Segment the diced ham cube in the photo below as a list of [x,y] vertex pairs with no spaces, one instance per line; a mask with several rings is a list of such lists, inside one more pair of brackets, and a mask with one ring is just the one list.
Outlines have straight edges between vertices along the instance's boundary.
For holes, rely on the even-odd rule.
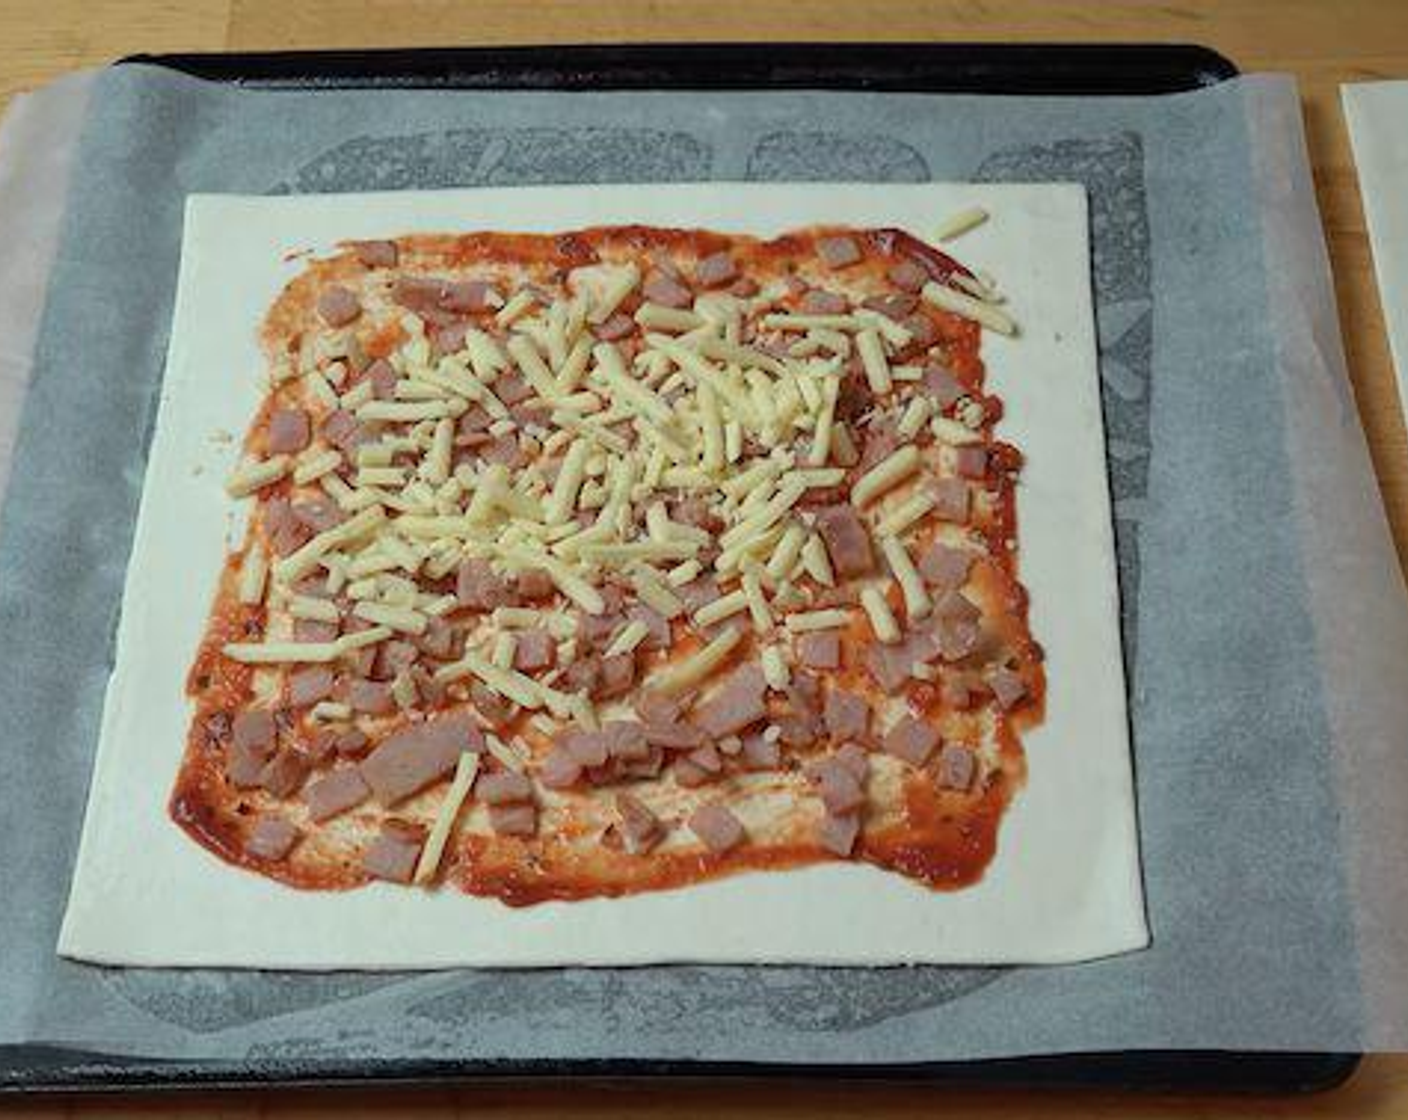
[[603,650],[608,647],[625,624],[625,618],[619,613],[604,613],[596,615],[583,614],[578,621],[576,637],[580,647],[585,647],[595,650]]
[[410,669],[417,659],[420,651],[416,645],[409,641],[397,639],[380,643],[376,648],[371,677],[379,681],[390,681]]
[[260,783],[272,795],[279,798],[287,798],[299,789],[307,777],[309,767],[305,758],[298,751],[287,749],[275,755],[265,766],[260,776]]
[[877,643],[868,647],[864,656],[864,664],[869,674],[886,693],[894,694],[902,690],[911,678],[914,658],[907,644],[887,645]]
[[516,373],[508,373],[499,377],[493,384],[493,390],[502,402],[510,406],[517,405],[535,394],[526,381]]
[[273,749],[277,727],[272,712],[261,709],[246,709],[236,714],[233,720],[231,732],[232,745],[236,748],[249,750],[267,756]]
[[652,692],[645,692],[634,701],[635,712],[645,723],[671,723],[677,721],[688,706],[690,695],[665,696]]
[[[683,788],[698,788],[716,779],[717,773],[693,760],[693,755],[676,758],[672,770],[676,784]],[[712,747],[701,749],[712,751]]]
[[926,350],[937,340],[938,332],[933,322],[925,312],[920,311],[901,317],[900,324],[913,336],[909,347]]
[[602,731],[588,731],[573,729],[561,733],[556,740],[557,747],[565,752],[584,768],[593,768],[605,765],[609,756],[609,744],[607,736]]
[[733,282],[739,275],[737,265],[732,256],[727,251],[721,251],[705,257],[696,264],[695,279],[700,286],[707,288],[716,288]]
[[812,763],[806,769],[806,775],[812,783],[828,812],[832,814],[843,814],[852,812],[864,804],[865,796],[861,782],[849,766],[832,756]]
[[935,630],[940,655],[946,662],[956,662],[972,655],[978,648],[981,638],[981,628],[978,622],[967,619],[944,619],[940,620]]
[[841,746],[834,756],[836,761],[850,770],[859,782],[864,782],[869,773],[869,758],[868,753],[864,748],[853,742],[848,742]]
[[965,390],[948,369],[938,365],[929,365],[924,370],[922,384],[941,411],[947,411],[961,398],[965,395]]
[[499,303],[497,293],[492,284],[483,281],[469,280],[446,283],[438,301],[438,306],[443,310],[454,313],[476,313],[493,308]]
[[577,784],[581,779],[583,769],[579,762],[567,751],[559,747],[549,752],[538,772],[538,779],[548,789],[565,789]]
[[433,330],[430,336],[433,349],[437,356],[453,355],[464,349],[469,324],[461,321],[443,327],[439,327]]
[[371,386],[374,398],[380,400],[390,400],[395,398],[395,386],[400,377],[394,368],[386,359],[378,358],[369,365],[365,371],[364,376]]
[[390,240],[368,240],[357,242],[354,247],[354,251],[361,264],[368,269],[379,268],[391,268],[397,265],[399,258],[397,243]]
[[262,815],[256,821],[245,842],[245,853],[260,859],[277,861],[285,858],[299,838],[300,832],[291,822],[281,817]]
[[864,739],[869,733],[871,710],[869,704],[862,696],[837,688],[832,688],[826,698],[823,710],[823,718],[827,731],[835,742],[843,742]]
[[858,263],[864,255],[854,238],[842,235],[818,239],[816,246],[818,254],[831,269],[844,268]]
[[361,313],[361,306],[356,294],[343,286],[329,286],[320,296],[317,302],[317,312],[327,325],[334,328],[339,328],[353,322]]
[[387,821],[380,832],[363,853],[362,868],[374,878],[399,883],[410,883],[425,841],[425,834],[422,828],[396,821]]
[[957,744],[945,744],[940,751],[938,759],[938,783],[941,788],[966,792],[972,787],[976,772],[976,760],[974,752],[968,747]]
[[523,600],[533,602],[548,598],[554,594],[555,585],[547,572],[540,569],[528,569],[515,574],[513,582],[514,593]]
[[988,676],[988,684],[1000,708],[1005,711],[1010,710],[1023,701],[1029,695],[1026,681],[1018,674],[1006,668],[998,667]]
[[602,700],[613,699],[626,694],[635,683],[636,669],[634,657],[630,654],[621,654],[603,658],[600,665],[600,676],[592,695],[594,699]]
[[425,631],[412,639],[414,645],[421,652],[440,660],[450,660],[456,656],[457,639],[453,626],[441,617],[430,616]]
[[366,800],[371,793],[369,786],[355,767],[348,767],[334,770],[307,786],[303,793],[304,799],[313,820],[320,823],[359,805]]
[[839,668],[841,663],[841,648],[839,634],[835,631],[820,631],[800,635],[797,640],[797,654],[801,663],[809,668],[832,670]]
[[755,665],[744,665],[734,670],[716,693],[699,706],[695,713],[695,723],[710,737],[717,738],[741,732],[767,715],[766,695],[767,687],[766,680],[760,668]]
[[640,854],[648,851],[658,843],[664,834],[664,826],[658,817],[641,801],[629,793],[619,793],[615,799],[615,806],[620,817],[621,831],[627,853]]
[[268,758],[268,754],[249,747],[231,744],[226,751],[224,770],[226,779],[237,788],[244,789],[258,788],[262,785],[264,769]]
[[934,500],[934,515],[941,520],[956,523],[964,523],[968,521],[970,513],[970,490],[967,482],[958,478],[944,478],[933,483],[930,492]]
[[601,680],[601,662],[597,656],[579,656],[567,669],[560,686],[564,690],[570,692],[584,691],[590,695],[595,694]]
[[867,574],[874,569],[874,558],[869,534],[854,508],[848,504],[826,507],[817,512],[815,526],[822,538],[836,574],[844,580]]
[[317,666],[293,672],[289,678],[288,703],[295,708],[308,707],[326,698],[331,692],[333,684],[333,672],[325,667]]
[[975,692],[966,679],[948,672],[943,678],[940,685],[940,699],[944,705],[954,710],[968,710],[975,706]]
[[631,316],[619,312],[611,315],[608,319],[592,328],[593,335],[598,339],[604,341],[618,341],[634,333],[636,329],[636,323]]
[[362,435],[361,426],[352,412],[337,408],[325,417],[320,429],[323,438],[346,454],[350,454],[361,441]]
[[642,286],[642,295],[647,302],[673,308],[689,308],[693,302],[693,295],[687,287],[662,272],[653,271],[647,275]]
[[911,294],[892,294],[868,297],[862,305],[895,321],[902,321],[913,314],[918,304],[917,298]]
[[370,739],[359,729],[351,728],[335,734],[334,745],[337,755],[348,758],[357,758],[362,756],[370,745]]
[[954,448],[954,468],[959,477],[972,480],[983,480],[987,473],[989,457],[987,449],[976,444]]
[[688,819],[688,827],[711,852],[723,853],[740,844],[745,839],[745,832],[740,820],[727,808],[717,803],[699,807]]
[[918,264],[910,260],[902,260],[891,267],[887,274],[891,283],[908,293],[918,293],[930,279],[928,272]]
[[938,588],[960,588],[966,581],[977,554],[969,550],[950,546],[937,541],[929,546],[920,559],[918,567],[921,574],[929,584]]
[[935,617],[942,620],[963,621],[975,622],[982,617],[981,609],[958,590],[949,590],[935,603],[933,611]]
[[391,806],[418,792],[449,774],[457,764],[461,753],[467,750],[483,751],[485,745],[482,734],[468,715],[457,713],[412,724],[388,737],[361,762],[360,771],[381,805]]
[[844,296],[821,289],[812,288],[808,290],[802,297],[798,307],[802,313],[810,315],[842,315],[850,310],[849,302]]
[[555,662],[556,646],[552,636],[545,630],[529,630],[517,632],[514,650],[513,668],[523,672],[535,673],[551,667]]
[[505,770],[497,772],[481,774],[475,784],[474,791],[475,799],[487,805],[511,804],[531,801],[533,796],[533,786],[531,780],[523,774]]
[[881,745],[885,752],[916,767],[922,767],[939,744],[941,737],[939,731],[931,725],[912,716],[905,715],[885,735]]
[[683,603],[687,612],[692,615],[705,606],[719,598],[721,593],[715,580],[708,576],[700,576],[674,590]]
[[860,829],[860,819],[856,812],[838,815],[829,813],[823,818],[819,833],[819,839],[823,847],[838,856],[845,858],[851,857]]
[[652,608],[642,603],[635,603],[626,610],[626,621],[639,621],[647,627],[647,633],[639,648],[648,651],[668,648],[672,640],[672,630],[669,621]]
[[530,803],[516,803],[514,804],[498,804],[489,806],[489,823],[494,832],[499,835],[528,837],[536,834],[538,823],[537,807]]
[[308,446],[311,438],[311,428],[309,415],[304,409],[276,409],[271,414],[267,431],[267,451],[272,454],[290,454],[300,452]]
[[495,573],[487,560],[475,558],[466,560],[461,564],[457,572],[456,595],[460,605],[474,610],[487,612],[504,605],[510,600],[511,594],[506,581]]
[[648,721],[643,724],[648,744],[670,751],[692,751],[707,741],[705,732],[693,724],[680,721]]
[[650,744],[647,737],[645,726],[639,722],[627,720],[610,720],[603,725],[601,733],[606,745],[609,755],[613,758],[625,760],[642,760],[650,755]]
[[395,703],[389,684],[354,677],[348,683],[347,701],[354,711],[371,715],[386,715],[395,709]]
[[338,624],[314,620],[298,619],[294,621],[293,634],[294,641],[300,643],[320,643],[333,641],[339,636],[340,628]]
[[742,737],[742,763],[747,770],[766,770],[777,769],[781,763],[781,751],[778,739],[766,737],[760,733],[753,733]]

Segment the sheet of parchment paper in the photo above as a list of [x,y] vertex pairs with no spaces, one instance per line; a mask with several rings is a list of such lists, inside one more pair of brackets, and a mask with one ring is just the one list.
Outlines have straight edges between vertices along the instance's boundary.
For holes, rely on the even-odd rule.
[[[923,963],[1053,963],[1094,958],[1145,946],[1110,513],[1090,289],[1085,189],[1080,185],[739,183],[381,193],[270,198],[196,195],[188,201],[171,341],[126,585],[88,813],[59,948],[67,956],[113,964],[317,968],[420,968],[450,965],[610,965],[681,962],[883,965]],[[340,239],[478,229],[545,232],[630,222],[771,236],[817,222],[905,228],[920,236],[940,219],[976,204],[994,218],[954,248],[970,265],[1012,280],[1003,288],[1022,329],[1016,340],[985,332],[982,344],[989,389],[1005,401],[998,436],[1019,446],[1026,458],[1018,494],[1018,563],[1031,600],[1031,626],[1047,654],[1045,719],[1022,737],[1029,775],[1002,822],[998,854],[980,882],[962,892],[933,891],[870,865],[833,863],[791,872],[739,875],[681,890],[520,908],[447,890],[424,892],[381,883],[356,891],[301,892],[221,862],[176,828],[166,812],[169,785],[184,752],[190,705],[179,703],[222,563],[236,505],[222,491],[241,449],[214,441],[217,432],[244,431],[263,392],[258,327],[277,294],[303,267],[300,250],[330,251]]]
[[[1345,374],[1293,82],[1264,76],[1166,98],[1043,99],[825,93],[584,94],[237,90],[135,67],[99,77],[52,280],[0,538],[0,616],[10,661],[0,679],[7,780],[0,788],[0,1040],[61,1042],[164,1057],[238,1059],[275,1071],[288,1062],[354,1061],[365,1070],[395,1058],[618,1057],[850,1062],[954,1059],[1077,1050],[1165,1047],[1299,1049],[1408,1048],[1408,879],[1400,874],[1405,825],[1408,628],[1404,595]],[[689,967],[365,975],[107,969],[64,962],[53,953],[88,777],[174,291],[186,192],[284,193],[563,182],[708,180],[1081,181],[1090,193],[1093,270],[1151,948],[1112,960],[1059,968],[857,969]]]

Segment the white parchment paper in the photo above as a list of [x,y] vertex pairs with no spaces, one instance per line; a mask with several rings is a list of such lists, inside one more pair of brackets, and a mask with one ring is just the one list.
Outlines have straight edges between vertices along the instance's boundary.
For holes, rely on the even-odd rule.
[[[1112,530],[1098,389],[1084,189],[1080,185],[702,184],[314,196],[305,198],[191,197],[187,204],[174,324],[127,582],[83,840],[59,948],[67,956],[118,964],[323,968],[416,968],[453,965],[600,965],[666,962],[862,964],[1045,963],[1090,959],[1146,944],[1134,819]],[[829,864],[794,872],[748,874],[670,892],[519,908],[446,890],[430,893],[381,884],[350,892],[300,892],[224,864],[190,841],[169,819],[165,807],[190,718],[182,684],[202,633],[234,506],[221,490],[239,449],[212,442],[215,431],[243,431],[257,406],[263,373],[256,328],[280,289],[302,266],[289,255],[344,239],[451,230],[553,231],[629,222],[772,235],[813,222],[904,227],[921,236],[942,217],[978,203],[995,218],[955,248],[965,261],[1001,277],[1023,330],[1016,341],[984,333],[990,387],[1007,405],[998,433],[1027,454],[1018,504],[1019,564],[1032,601],[1031,626],[1048,654],[1047,718],[1024,737],[1030,774],[1002,826],[998,854],[982,881],[966,891],[934,892],[868,865]]]
[[[247,89],[216,85],[145,67],[123,67],[97,77],[72,181],[39,186],[64,213],[0,530],[0,628],[8,642],[0,686],[0,853],[0,1046],[39,1042],[188,1063],[217,1060],[268,1075],[309,1076],[326,1069],[396,1072],[399,1062],[610,1059],[860,1063],[934,1061],[1127,1048],[1314,1050],[1408,1049],[1408,878],[1404,878],[1408,633],[1403,587],[1347,380],[1293,81],[1262,75],[1170,97],[1044,98],[848,93],[575,93]],[[1114,512],[1144,885],[1152,942],[1145,950],[1085,964],[1034,968],[850,968],[682,966],[358,974],[106,968],[66,961],[53,953],[78,838],[174,299],[184,198],[191,191],[286,194],[513,185],[733,180],[1081,182],[1087,187],[1103,411]],[[22,235],[0,245],[4,255],[32,250]]]

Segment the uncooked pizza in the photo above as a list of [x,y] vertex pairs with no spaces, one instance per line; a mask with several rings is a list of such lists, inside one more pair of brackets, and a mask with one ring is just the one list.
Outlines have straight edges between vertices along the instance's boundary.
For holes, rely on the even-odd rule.
[[1044,674],[1016,571],[1016,450],[994,438],[1002,403],[984,390],[981,330],[1014,330],[989,281],[902,231],[812,227],[771,239],[627,225],[552,235],[473,233],[354,243],[308,264],[271,307],[262,331],[269,387],[227,490],[248,503],[246,535],[223,569],[205,636],[187,681],[195,712],[170,807],[175,822],[222,859],[300,888],[350,888],[376,879],[426,888],[444,884],[516,905],[672,888],[744,870],[859,860],[938,889],[977,881],[996,851],[1001,815],[1025,777],[1019,731],[1041,716]]

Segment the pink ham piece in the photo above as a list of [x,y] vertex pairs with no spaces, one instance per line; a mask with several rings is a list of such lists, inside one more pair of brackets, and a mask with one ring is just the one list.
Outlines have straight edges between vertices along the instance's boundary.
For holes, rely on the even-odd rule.
[[642,287],[642,296],[648,302],[671,308],[689,308],[693,302],[693,296],[689,289],[669,276],[657,271],[652,271],[646,278]]
[[976,558],[976,554],[969,550],[953,547],[937,541],[930,545],[919,560],[918,567],[921,574],[930,585],[939,588],[959,588],[967,581],[970,570]]
[[249,750],[266,755],[272,751],[277,730],[273,714],[267,710],[257,709],[249,709],[237,713],[232,721],[231,740],[233,748]]
[[260,776],[260,783],[273,797],[286,798],[297,792],[307,778],[308,764],[305,758],[296,750],[286,749],[275,755],[264,767]]
[[548,789],[565,789],[577,784],[582,776],[583,768],[571,754],[559,747],[554,749],[548,753],[538,771],[538,780]]
[[934,500],[934,515],[941,520],[956,523],[967,523],[970,513],[970,490],[967,482],[958,478],[944,478],[934,482],[929,493]]
[[358,318],[361,313],[361,305],[356,295],[347,288],[340,286],[331,286],[322,293],[317,302],[317,312],[327,325],[334,328],[346,326]]
[[971,789],[976,773],[976,760],[974,752],[968,747],[957,744],[945,744],[938,755],[938,783],[941,788],[965,792]]
[[981,639],[981,627],[976,621],[960,619],[941,619],[935,630],[940,655],[946,662],[956,662],[970,656],[978,649]]
[[923,268],[912,261],[902,260],[891,267],[888,271],[887,276],[891,283],[908,293],[918,293],[930,279],[928,272]]
[[322,423],[320,430],[323,437],[331,444],[347,454],[351,453],[361,441],[362,435],[361,428],[354,414],[341,408],[331,412]]
[[974,691],[965,679],[950,673],[943,677],[940,687],[940,699],[944,705],[954,710],[968,710],[975,706],[976,697]]
[[600,659],[594,656],[580,656],[568,667],[559,687],[565,691],[572,692],[584,691],[593,696],[599,686],[601,678],[601,666]]
[[860,818],[856,812],[838,815],[828,813],[822,820],[818,836],[823,847],[834,854],[843,858],[848,858],[852,855],[860,829]]
[[848,742],[837,751],[834,757],[837,762],[849,769],[859,782],[864,782],[869,772],[869,756],[866,750],[854,742]]
[[493,389],[495,393],[503,403],[510,406],[518,404],[534,395],[533,391],[522,377],[515,373],[508,373],[498,378],[493,384]]
[[800,662],[809,668],[825,670],[833,670],[839,668],[841,663],[841,648],[839,634],[835,631],[820,631],[800,635],[797,640],[797,655]]
[[452,714],[410,725],[388,737],[361,762],[360,771],[378,801],[385,806],[391,806],[418,792],[442,778],[455,768],[461,753],[466,750],[481,752],[485,749],[483,736],[467,714]]
[[633,706],[637,715],[646,723],[668,724],[677,721],[688,706],[692,695],[666,697],[657,693],[645,692],[636,699]]
[[687,825],[692,833],[712,852],[718,854],[728,851],[742,842],[745,837],[744,828],[736,816],[724,805],[710,804],[698,808],[688,819]]
[[548,598],[555,593],[555,585],[547,572],[540,569],[528,569],[515,574],[513,587],[514,593],[523,600],[533,602]]
[[665,750],[676,751],[692,751],[705,743],[707,739],[704,731],[692,724],[678,721],[647,721],[643,725],[647,741],[651,746],[657,746]]
[[683,603],[687,612],[692,615],[705,606],[719,598],[721,594],[716,582],[709,576],[700,576],[674,590]]
[[839,315],[847,313],[850,308],[849,302],[841,295],[821,289],[810,289],[802,297],[798,307],[802,313],[810,315]]
[[702,258],[696,265],[695,278],[699,285],[706,288],[716,288],[733,282],[739,275],[737,265],[732,256],[727,251],[721,251]]
[[456,281],[446,284],[438,301],[438,306],[443,310],[455,313],[476,313],[488,310],[499,304],[497,293],[491,284],[483,281]]
[[913,337],[908,347],[926,350],[937,340],[938,332],[932,320],[925,313],[917,312],[900,318],[900,323]]
[[716,779],[723,771],[723,762],[716,748],[711,744],[707,744],[678,759],[675,764],[674,772],[677,783],[686,787],[694,787]]
[[981,446],[958,446],[954,452],[954,469],[959,477],[972,480],[983,480],[987,473],[989,457],[987,449]]
[[612,758],[630,761],[639,761],[647,758],[651,752],[644,725],[638,722],[626,720],[612,720],[605,723],[602,728],[601,734],[605,742],[607,751]]
[[537,833],[537,807],[529,803],[516,803],[514,804],[499,804],[489,806],[489,823],[494,832],[499,835],[531,837]]
[[639,799],[627,793],[621,793],[615,797],[615,806],[620,818],[620,828],[626,851],[632,854],[641,854],[647,852],[661,840],[664,834],[664,826],[658,817]]
[[930,365],[924,369],[922,384],[941,411],[948,411],[960,399],[965,395],[965,390],[949,370],[937,365]]
[[365,753],[371,742],[363,731],[355,728],[351,728],[337,733],[335,740],[335,749],[340,756],[352,758],[359,757]]
[[626,619],[630,622],[639,621],[647,627],[647,633],[639,648],[648,651],[666,648],[672,643],[672,629],[668,620],[650,607],[642,603],[635,603],[626,610]]
[[460,605],[474,610],[486,612],[507,604],[512,594],[505,580],[496,574],[487,560],[475,558],[464,561],[457,571],[456,596]]
[[299,452],[307,447],[311,438],[311,428],[309,414],[303,409],[275,409],[270,416],[267,433],[267,449],[270,454],[291,454]]
[[870,297],[863,302],[863,306],[896,321],[903,321],[915,311],[919,301],[915,296],[904,294],[890,294]]
[[950,590],[943,595],[934,606],[934,616],[942,620],[977,622],[982,616],[981,609],[958,590]]
[[[442,660],[448,660],[454,658],[457,652],[457,639],[455,629],[441,617],[429,616],[426,629],[421,635],[413,637],[412,641],[417,650],[432,657]],[[403,667],[409,669],[409,664]]]
[[497,772],[482,774],[474,786],[474,795],[477,800],[488,805],[519,803],[533,800],[533,787],[531,781],[525,775],[505,770]]
[[521,672],[534,673],[551,667],[555,663],[556,647],[551,635],[544,630],[518,631],[514,650],[513,667]]
[[864,656],[864,664],[871,677],[888,695],[900,692],[911,679],[914,659],[906,642],[898,645],[875,644],[868,647]]
[[384,359],[378,358],[367,367],[364,376],[371,386],[373,395],[377,400],[392,400],[395,395],[395,387],[399,377],[394,367]]
[[700,705],[694,716],[696,725],[710,737],[717,738],[741,732],[767,715],[766,695],[767,685],[761,669],[755,665],[743,665],[733,671],[716,693]]
[[262,814],[257,820],[247,836],[244,847],[246,854],[259,859],[274,861],[284,860],[300,837],[298,829],[290,822],[280,817]]
[[742,276],[731,285],[729,289],[731,294],[743,299],[748,299],[757,295],[760,290],[759,284],[752,277]]
[[861,782],[849,766],[835,758],[831,757],[815,761],[807,766],[805,772],[830,815],[851,813],[864,804],[865,797]]
[[597,615],[583,615],[579,618],[576,636],[579,646],[583,646],[596,650],[603,650],[611,644],[617,633],[625,626],[625,620],[622,615],[614,613],[606,613]]
[[834,741],[843,742],[864,739],[869,733],[871,710],[869,704],[862,696],[837,688],[832,688],[826,698],[823,710],[823,718],[826,729]]
[[916,767],[922,767],[939,744],[941,737],[939,731],[931,725],[906,714],[884,735],[882,747],[885,752]]
[[362,869],[376,879],[405,884],[411,881],[425,841],[425,833],[420,827],[396,821],[388,821],[383,825],[380,833],[362,854]]
[[302,795],[313,820],[320,823],[358,806],[370,796],[371,790],[355,766],[332,770],[326,775],[307,786]]
[[607,736],[602,731],[586,731],[573,729],[560,734],[555,744],[584,768],[593,768],[605,765],[609,756],[609,744]]
[[618,341],[632,334],[636,329],[636,324],[633,318],[623,313],[617,312],[603,322],[592,327],[592,333],[598,340],[607,341]]
[[357,242],[354,246],[354,251],[360,263],[368,269],[381,268],[392,268],[397,265],[399,258],[398,247],[394,241],[386,240],[369,240]]
[[742,763],[745,769],[757,771],[776,769],[781,765],[781,752],[778,740],[769,738],[760,733],[754,733],[743,737],[741,753]]
[[1005,711],[1011,710],[1023,701],[1028,696],[1028,689],[1025,681],[1020,675],[1004,667],[999,667],[990,674],[987,682],[1000,708]]
[[248,747],[238,747],[232,744],[227,750],[225,760],[224,771],[226,779],[238,789],[253,789],[262,785],[264,769],[268,758],[267,752]]
[[355,678],[349,681],[348,690],[348,702],[354,711],[370,715],[385,715],[395,710],[395,704],[390,685],[387,683]]
[[818,254],[831,269],[838,269],[848,267],[859,262],[863,256],[861,249],[855,240],[848,236],[834,236],[818,239],[816,246]]
[[817,511],[815,525],[822,539],[837,575],[845,580],[867,574],[874,569],[874,558],[869,534],[853,507],[847,504],[828,507]]
[[315,533],[321,533],[338,525],[345,519],[345,515],[331,498],[315,498],[310,500],[294,503],[291,508],[293,516],[303,525]]
[[378,644],[371,675],[376,681],[391,681],[404,672],[408,671],[415,662],[420,652],[417,646],[408,641],[392,640]]
[[310,740],[300,744],[298,748],[310,766],[319,765],[331,759],[335,753],[338,734],[336,730],[329,728],[322,729]]
[[636,668],[633,654],[620,654],[603,658],[600,665],[600,675],[596,686],[592,691],[592,698],[599,700],[608,700],[622,696],[629,692],[635,682]]
[[436,354],[442,356],[455,354],[464,349],[468,327],[463,321],[433,330],[430,337]]
[[294,621],[293,634],[293,641],[300,643],[312,643],[331,642],[339,636],[340,629],[338,624],[316,620],[298,619]]
[[525,464],[525,456],[518,438],[512,434],[505,434],[495,438],[482,449],[482,457],[489,461],[513,469],[517,469]]

